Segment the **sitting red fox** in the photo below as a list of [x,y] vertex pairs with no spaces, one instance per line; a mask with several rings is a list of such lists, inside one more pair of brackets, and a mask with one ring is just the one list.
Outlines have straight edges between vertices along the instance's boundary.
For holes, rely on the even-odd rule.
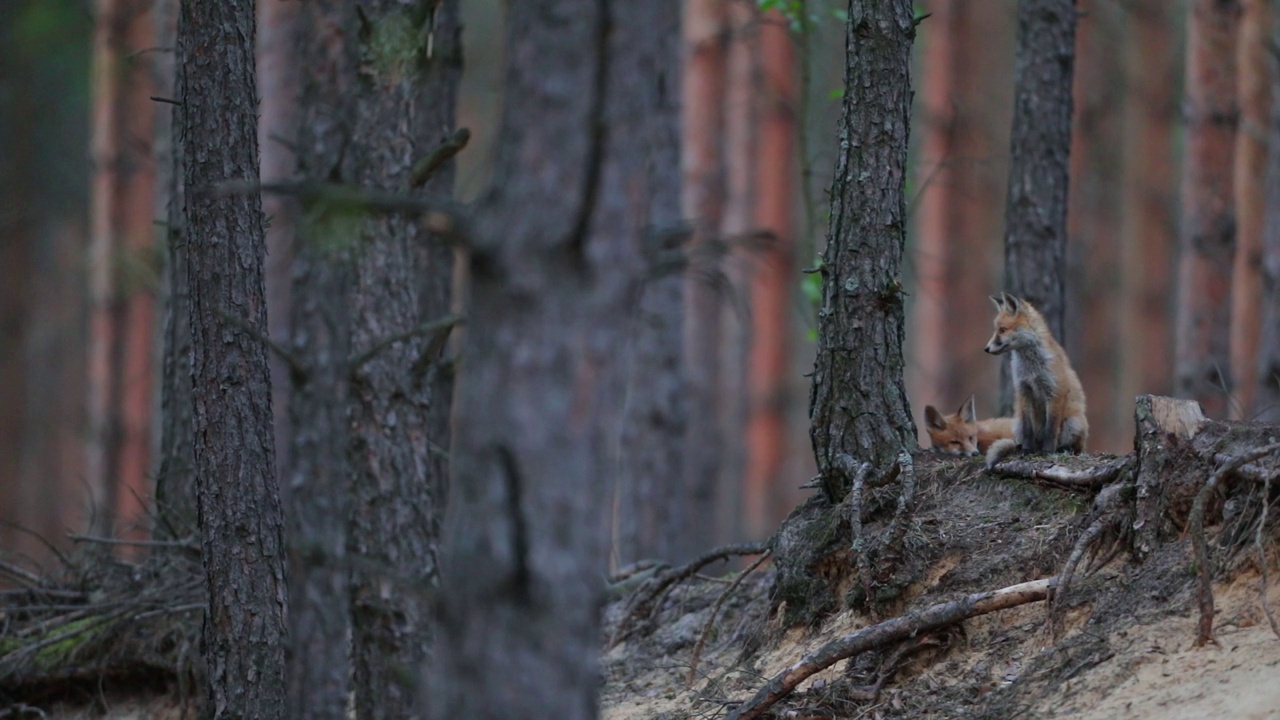
[[992,444],[1001,439],[1012,439],[1014,435],[1014,418],[996,418],[977,420],[975,402],[972,395],[955,414],[943,416],[936,408],[930,405],[925,408],[926,427],[934,449],[947,454],[977,455],[986,452]]
[[1003,292],[999,298],[992,296],[998,312],[994,322],[995,332],[985,348],[986,353],[997,355],[1012,351],[1011,373],[1015,392],[1015,439],[996,442],[988,451],[987,464],[990,468],[1018,447],[1029,453],[1050,453],[1064,450],[1075,453],[1084,452],[1088,434],[1085,394],[1064,350],[1051,334],[1043,317],[1030,303]]

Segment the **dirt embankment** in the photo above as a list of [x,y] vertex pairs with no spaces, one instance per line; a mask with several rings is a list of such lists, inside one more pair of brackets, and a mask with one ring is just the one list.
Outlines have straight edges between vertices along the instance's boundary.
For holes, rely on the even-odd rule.
[[[1088,572],[1081,570],[1061,603],[1062,627],[1053,634],[1047,603],[1035,603],[975,618],[935,635],[904,659],[874,699],[865,696],[895,651],[869,652],[840,662],[806,680],[766,718],[1251,718],[1280,720],[1280,643],[1260,609],[1258,555],[1241,530],[1221,521],[1213,525],[1215,562],[1221,565],[1220,581],[1215,585],[1217,646],[1195,648],[1197,613],[1194,574],[1188,542],[1173,537],[1139,564],[1132,561],[1124,536],[1101,536],[1091,549]],[[812,523],[817,538],[830,546],[807,556],[808,572],[828,587],[792,589],[769,564],[736,587],[712,620],[711,610],[729,585],[700,577],[678,585],[653,617],[605,655],[604,717],[610,720],[717,718],[754,694],[767,680],[832,639],[920,607],[1057,574],[1090,519],[1091,496],[1018,480],[993,478],[973,462],[919,458],[920,498],[887,599],[873,618],[862,609],[844,536]],[[1256,518],[1260,492],[1250,485],[1227,499],[1239,521]],[[821,611],[806,624],[791,606],[798,591],[824,596]],[[1280,576],[1272,533],[1269,599],[1272,607],[1280,607]],[[626,615],[627,598],[619,598],[608,610],[611,629]],[[691,675],[694,650],[705,630],[709,638]],[[815,508],[805,506],[788,521],[793,527]],[[831,612],[830,597],[843,598],[846,606]]]

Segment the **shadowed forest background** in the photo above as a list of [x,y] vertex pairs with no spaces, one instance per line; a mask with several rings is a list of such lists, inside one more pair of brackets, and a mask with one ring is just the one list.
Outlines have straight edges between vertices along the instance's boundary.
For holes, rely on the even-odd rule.
[[[41,544],[19,526],[62,545],[69,530],[139,537],[159,455],[159,391],[169,107],[163,82],[172,64],[173,3],[132,0],[90,3],[65,0],[5,2],[0,62],[4,229],[0,290],[0,536],[7,551],[45,559]],[[754,230],[770,231],[777,242],[737,251],[687,279],[685,353],[690,382],[688,459],[716,520],[702,522],[709,541],[766,536],[802,496],[796,488],[814,474],[806,420],[817,276],[807,274],[823,244],[841,86],[844,4],[809,1],[803,23],[738,0],[686,3],[684,22],[683,217],[731,236]],[[1133,396],[1174,391],[1174,319],[1184,143],[1186,2],[1086,2],[1079,5],[1068,223],[1065,345],[1088,392],[1092,450],[1117,452],[1131,444]],[[981,351],[990,328],[989,295],[1002,289],[1002,239],[1012,107],[1015,1],[917,3],[923,21],[915,48],[916,84],[908,193],[906,383],[917,421],[926,403],[950,410],[975,394],[980,418],[998,412],[998,364]],[[1251,418],[1266,410],[1254,402],[1270,76],[1267,3],[1245,2],[1239,29],[1224,57],[1236,66],[1240,115],[1230,182],[1238,209],[1230,362],[1207,409],[1211,417]],[[473,199],[487,181],[501,90],[503,2],[468,0],[461,6],[466,60],[458,97],[458,126],[471,130],[470,144],[457,157],[456,194]],[[296,2],[263,2],[259,10],[260,139],[264,182],[292,175],[297,117]],[[269,194],[268,315],[275,339],[289,335],[289,280],[294,206]],[[273,359],[277,429],[288,423],[285,367]]]
[[[1280,6],[1266,0],[419,0],[224,0],[11,0],[0,7],[0,549],[0,597],[31,606],[0,614],[0,669],[27,691],[43,682],[21,674],[98,654],[94,668],[164,668],[186,713],[185,682],[208,680],[203,709],[215,717],[416,717],[596,716],[601,693],[618,713],[653,648],[694,646],[685,688],[733,719],[761,717],[808,678],[846,658],[881,659],[873,685],[850,687],[840,702],[875,702],[909,653],[943,658],[953,626],[976,616],[1049,600],[1048,633],[1062,632],[1070,585],[1129,549],[1116,574],[1161,567],[1188,603],[1195,574],[1201,646],[1214,640],[1213,580],[1253,541],[1268,620],[1267,538],[1280,403],[1280,70]],[[1014,414],[1008,363],[987,354],[994,295],[1002,312],[1030,299],[1045,316],[1036,351],[1014,346],[1021,404],[1067,398],[1068,365],[1028,380],[1027,362],[1054,363],[1049,333],[1060,340],[1088,395],[1088,457],[979,463],[926,452],[925,405],[948,412],[974,398],[979,418]],[[716,679],[695,689],[697,664],[722,606],[739,629],[708,654],[734,674],[725,646],[763,654],[790,630],[864,614],[873,621],[781,671],[749,668],[752,700],[725,700]],[[656,617],[691,598],[687,580],[726,584],[697,639]],[[759,555],[731,580],[697,574],[710,562]],[[1058,450],[1059,410],[1048,410],[1044,448]],[[1126,617],[1099,604],[1090,622]]]

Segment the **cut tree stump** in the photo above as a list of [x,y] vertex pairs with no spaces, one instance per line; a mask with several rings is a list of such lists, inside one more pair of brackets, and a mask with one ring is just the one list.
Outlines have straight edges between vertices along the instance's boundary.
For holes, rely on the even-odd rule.
[[1133,526],[1135,559],[1142,561],[1158,546],[1166,499],[1161,479],[1167,476],[1164,470],[1168,464],[1175,461],[1177,453],[1171,452],[1178,445],[1189,444],[1207,421],[1198,402],[1194,401],[1153,395],[1143,395],[1136,398],[1135,417],[1135,448],[1138,454],[1139,466],[1136,483],[1137,499]]

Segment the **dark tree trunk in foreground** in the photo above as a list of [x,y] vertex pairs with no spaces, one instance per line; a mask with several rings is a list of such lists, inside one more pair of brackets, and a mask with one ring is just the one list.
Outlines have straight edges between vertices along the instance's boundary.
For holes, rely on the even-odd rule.
[[207,699],[214,718],[283,718],[285,709],[284,634],[285,595],[281,511],[275,477],[267,349],[259,337],[267,329],[263,272],[265,245],[260,196],[254,194],[219,196],[211,187],[229,181],[257,183],[258,173],[254,63],[254,4],[248,0],[229,0],[217,3],[184,2],[179,26],[177,58],[184,148],[193,381],[195,457],[203,556],[209,593],[203,642],[209,684]]
[[838,138],[841,149],[834,174],[830,228],[822,264],[823,296],[818,316],[818,345],[811,395],[812,441],[826,496],[834,503],[843,497],[849,486],[846,457],[871,464],[877,474],[886,471],[903,448],[915,448],[916,432],[903,387],[904,296],[902,290],[901,265],[905,234],[905,179],[911,100],[911,47],[915,32],[911,1],[871,2],[851,0],[846,45],[845,93]]
[[439,719],[529,717],[586,720],[597,716],[599,620],[606,545],[606,503],[615,466],[621,399],[619,352],[647,270],[633,262],[640,251],[661,252],[654,222],[668,211],[653,186],[651,145],[616,129],[644,121],[643,110],[680,89],[676,78],[653,73],[651,50],[678,11],[675,0],[628,2],[589,0],[530,0],[510,4],[504,110],[495,162],[495,183],[479,211],[472,258],[472,291],[456,419],[454,491],[447,516],[437,663],[433,673],[432,716]]
[[[660,270],[644,278],[641,300],[631,318],[633,347],[626,376],[627,396],[618,507],[621,563],[653,556],[671,562],[685,562],[707,547],[698,542],[708,536],[698,527],[714,514],[700,516],[693,513],[706,507],[694,502],[699,481],[690,482],[685,470],[689,412],[688,379],[683,362],[683,328],[684,280],[678,272]],[[606,132],[612,138],[631,137],[635,156],[648,159],[647,165],[628,166],[627,187],[647,200],[649,228],[658,235],[680,222],[681,176],[679,121],[680,82],[679,55],[680,42],[679,13],[663,2],[647,19],[651,32],[630,39],[620,62],[631,70],[662,81],[629,83],[626,100],[629,111],[611,114]],[[624,247],[631,257],[620,261],[642,269],[655,252],[670,253],[678,249],[668,244],[634,245]]]
[[1219,420],[1227,418],[1228,394],[1232,388],[1229,352],[1232,272],[1236,238],[1233,172],[1238,116],[1235,47],[1240,10],[1239,2],[1228,0],[1192,0],[1188,22],[1186,96],[1187,132],[1182,201],[1184,219],[1179,274],[1179,294],[1176,329],[1176,388],[1179,396],[1199,401],[1208,417]]
[[[1060,340],[1064,338],[1064,287],[1067,223],[1069,164],[1073,102],[1072,92],[1076,19],[1075,0],[1018,0],[1018,42],[1016,54],[1014,111],[1011,132],[1009,186],[1006,208],[1004,290],[1033,303],[1044,316],[1053,335]],[[1006,358],[1002,368],[1001,395],[1002,415],[1012,413],[1012,392]]]
[[[427,598],[438,579],[437,549],[447,484],[452,369],[442,355],[447,330],[412,334],[415,329],[449,314],[454,250],[411,217],[368,217],[357,226],[350,300],[352,334],[350,462],[353,482],[349,550],[352,557],[352,628],[356,713],[359,719],[418,717],[415,676],[427,660],[433,630]],[[394,0],[361,4],[373,22],[365,26],[349,15],[346,33],[356,41],[353,92],[345,101],[356,106],[342,177],[357,184],[392,192],[409,192],[412,167],[453,134],[456,89],[461,67],[457,0],[445,0],[421,12]],[[440,196],[451,192],[453,176],[451,161],[432,175],[423,188]],[[409,334],[388,346],[388,337]]]
[[[291,304],[293,340],[289,348],[299,366],[290,375],[292,389],[289,407],[287,468],[281,493],[286,501],[290,552],[289,661],[289,716],[298,720],[345,720],[351,685],[351,617],[347,531],[351,492],[348,460],[350,320],[347,306],[351,259],[355,242],[350,236],[351,215],[319,203],[303,208],[295,247]],[[302,178],[327,178],[341,166],[353,115],[350,98],[355,74],[355,48],[338,40],[355,21],[353,7],[343,0],[313,0],[302,9],[299,55],[302,86],[299,103],[298,168]]]
[[[1271,106],[1267,162],[1266,209],[1263,243],[1263,297],[1256,377],[1255,404],[1257,421],[1280,424],[1280,68],[1272,66],[1272,90],[1273,102]],[[1271,36],[1274,42],[1280,42],[1280,22],[1275,22]]]

